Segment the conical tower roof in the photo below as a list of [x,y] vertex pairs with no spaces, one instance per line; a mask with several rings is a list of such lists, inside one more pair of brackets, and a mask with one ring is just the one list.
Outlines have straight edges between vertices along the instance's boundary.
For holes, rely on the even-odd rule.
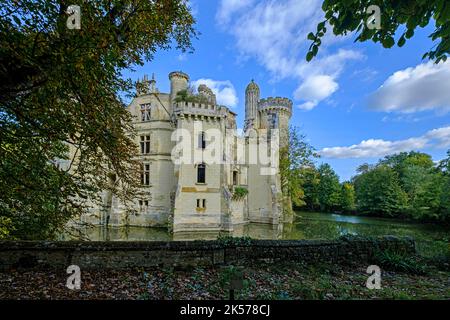
[[246,92],[251,91],[259,91],[259,86],[255,83],[253,79],[251,81],[246,88]]

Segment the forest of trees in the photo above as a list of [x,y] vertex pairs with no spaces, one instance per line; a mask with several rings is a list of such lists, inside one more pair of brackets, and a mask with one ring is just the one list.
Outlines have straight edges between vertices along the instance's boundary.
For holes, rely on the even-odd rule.
[[450,222],[450,149],[446,158],[435,164],[430,155],[419,152],[404,152],[386,156],[373,165],[363,164],[358,167],[356,175],[349,181],[340,182],[338,176],[329,164],[323,163],[318,166],[311,164],[299,170],[299,178],[302,182],[302,202],[295,201],[302,204],[296,206],[297,209],[312,211],[352,213],[374,216],[419,220],[423,221]]

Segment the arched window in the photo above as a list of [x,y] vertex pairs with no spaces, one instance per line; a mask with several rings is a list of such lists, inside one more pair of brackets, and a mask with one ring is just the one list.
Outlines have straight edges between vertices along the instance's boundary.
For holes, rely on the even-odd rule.
[[202,163],[197,166],[197,183],[206,183],[206,165],[203,163]]

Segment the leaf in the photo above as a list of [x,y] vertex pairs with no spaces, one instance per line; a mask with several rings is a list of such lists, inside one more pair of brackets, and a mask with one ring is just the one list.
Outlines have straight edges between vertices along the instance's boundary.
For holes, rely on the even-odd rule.
[[307,39],[314,41],[316,37],[315,36],[312,32],[310,32],[307,37]]
[[317,32],[321,31],[325,26],[325,21],[320,22],[317,26]]
[[405,44],[406,40],[403,34],[398,41],[397,45],[400,47],[401,47]]
[[395,42],[394,38],[390,36],[391,37],[388,37],[384,39],[382,39],[382,43],[383,47],[387,48],[391,48],[395,43]]
[[313,52],[311,51],[309,51],[306,56],[306,60],[307,62],[311,61],[314,56]]
[[16,16],[14,15],[12,16],[14,20],[18,26],[21,26],[21,20]]
[[408,29],[405,34],[405,36],[408,40],[409,39],[414,35],[414,29]]

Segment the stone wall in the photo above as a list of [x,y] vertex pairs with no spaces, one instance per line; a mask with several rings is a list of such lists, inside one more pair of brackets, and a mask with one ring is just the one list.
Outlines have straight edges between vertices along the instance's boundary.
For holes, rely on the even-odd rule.
[[78,241],[56,242],[42,241],[38,242],[16,241],[8,241],[0,242],[0,270],[6,270],[12,268],[65,268],[73,264],[78,265],[82,269],[125,269],[142,267],[147,268],[166,266],[182,267],[195,266],[208,266],[222,264],[235,264],[242,265],[260,262],[267,263],[275,263],[279,261],[301,261],[312,263],[323,261],[338,263],[344,263],[350,261],[367,261],[376,250],[383,250],[392,249],[398,251],[403,251],[411,254],[415,254],[415,244],[413,240],[408,238],[401,239],[390,236],[372,239],[358,238],[350,238],[332,241],[318,240],[299,240],[295,241],[281,240],[252,240],[222,241],[187,241],[153,242],[86,242]]

